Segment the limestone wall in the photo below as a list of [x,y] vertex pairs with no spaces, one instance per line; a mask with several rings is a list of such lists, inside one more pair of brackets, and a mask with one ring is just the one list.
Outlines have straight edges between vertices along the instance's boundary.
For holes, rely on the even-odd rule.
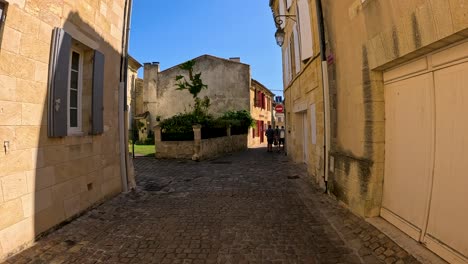
[[406,1],[378,0],[324,1],[324,14],[327,33],[328,53],[330,60],[329,68],[332,121],[332,156],[335,162],[334,172],[330,179],[331,192],[357,213],[367,216],[379,216],[384,172],[385,134],[385,102],[382,75],[383,70],[402,64],[412,59],[459,40],[467,38],[468,18],[466,14],[466,2],[455,0],[410,0]]
[[[297,8],[298,0],[292,0],[290,8],[285,10],[283,14],[292,16],[296,21],[289,19],[284,19],[285,24],[284,28],[285,34],[285,39],[282,48],[283,64],[284,95],[286,142],[286,148],[288,155],[293,161],[307,164],[308,173],[314,181],[324,187],[324,117],[323,98],[322,77],[319,36],[317,29],[317,21],[315,0],[307,0],[308,4],[311,27],[312,49],[312,56],[306,60],[301,60],[296,64],[296,58],[301,58],[295,52],[294,44],[293,29],[297,26],[296,22],[300,21],[297,16]],[[270,2],[275,14],[279,14],[279,0],[274,0]],[[289,72],[286,70],[287,58],[286,53],[290,52],[290,60],[287,64],[291,65]],[[285,78],[288,73],[291,78]],[[300,36],[300,28],[298,32]],[[300,49],[296,52],[301,52]]]
[[155,144],[156,151],[155,156],[159,159],[191,159],[194,154],[194,141],[156,141]]
[[[196,63],[194,67],[194,72],[202,72],[201,78],[208,88],[203,90],[199,95],[200,99],[207,95],[211,99],[210,113],[217,116],[229,110],[250,110],[249,94],[250,84],[250,65],[206,55],[193,59]],[[144,104],[142,112],[149,111],[151,114],[151,127],[154,127],[156,115],[164,119],[185,111],[190,111],[190,105],[193,105],[193,96],[187,91],[182,91],[176,90],[175,77],[179,75],[187,76],[187,72],[180,69],[178,65],[160,72],[158,64],[144,64],[144,91],[143,96]]]
[[[256,80],[252,80],[252,84],[250,90],[250,114],[254,120],[263,121],[265,125],[272,124],[272,110],[273,112],[272,106],[273,96],[272,92],[265,87]],[[259,130],[259,126],[254,128],[249,128],[248,145],[253,146],[261,144],[260,139],[257,135],[258,135],[257,131]],[[257,98],[256,91],[262,91],[265,95],[265,107],[263,108],[256,104]],[[266,143],[266,136],[265,138],[263,143]],[[255,137],[251,134],[255,132]]]
[[247,149],[247,135],[236,135],[232,136],[224,137],[208,139],[201,140],[201,146],[199,155],[201,160],[207,159],[211,159],[220,156],[224,154],[236,152]]
[[[0,48],[0,141],[2,148],[0,155],[0,260],[34,240],[35,236],[84,210],[97,202],[121,192],[118,139],[118,97],[120,54],[124,11],[124,0],[41,1],[37,0],[10,0]],[[88,135],[85,131],[82,135],[59,138],[47,138],[47,90],[49,59],[52,31],[54,27],[61,27],[71,34],[73,38],[91,46],[105,54],[104,99],[104,134],[96,136]],[[7,149],[3,148],[4,142],[8,142]]]
[[154,126],[155,138],[156,158],[167,159],[183,159],[202,160],[211,159],[225,154],[247,149],[248,140],[247,139],[247,135],[237,135],[231,136],[230,128],[228,128],[226,137],[222,137],[209,139],[201,139],[201,126],[195,125],[193,129],[194,131],[194,141],[162,141],[161,132],[161,126]]

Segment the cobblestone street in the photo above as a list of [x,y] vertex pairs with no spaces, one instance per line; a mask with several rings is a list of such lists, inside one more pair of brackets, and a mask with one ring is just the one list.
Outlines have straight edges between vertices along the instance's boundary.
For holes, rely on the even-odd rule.
[[267,153],[266,149],[260,148],[211,161],[200,162],[156,160],[152,158],[140,158],[134,161],[137,172],[138,190],[112,199],[37,242],[33,247],[10,259],[6,263],[212,263],[309,263],[420,263],[364,220],[354,215],[309,183],[302,167],[288,162],[286,157],[277,153]]

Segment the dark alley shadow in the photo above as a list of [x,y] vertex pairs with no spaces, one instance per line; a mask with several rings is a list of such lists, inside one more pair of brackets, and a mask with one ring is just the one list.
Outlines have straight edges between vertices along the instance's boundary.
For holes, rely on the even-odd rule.
[[[78,86],[81,90],[81,98],[76,99],[82,108],[77,120],[73,120],[72,113],[73,99],[69,100],[68,126],[67,136],[59,137],[51,137],[47,135],[51,125],[48,117],[53,109],[46,97],[43,102],[44,108],[40,125],[39,139],[37,145],[36,161],[31,176],[34,180],[32,217],[34,238],[40,238],[43,233],[51,230],[70,220],[99,202],[115,195],[121,191],[120,164],[119,160],[118,107],[118,101],[121,54],[118,50],[121,42],[106,32],[99,33],[76,12],[71,12],[66,20],[62,29],[71,36],[72,70],[74,62],[74,56],[78,53],[79,73]],[[103,134],[96,133],[94,118],[100,116],[93,111],[102,111],[103,125]],[[104,66],[102,72],[97,71],[95,51],[101,52],[104,56]],[[104,84],[102,88],[102,99],[96,92],[97,87],[94,83],[100,74]],[[77,132],[70,132],[74,121],[79,128]],[[73,72],[68,77],[71,84],[73,80]],[[53,98],[52,91],[49,87],[49,98]],[[48,64],[53,64],[53,55]],[[49,76],[49,84],[54,81]],[[70,98],[73,91],[68,90]],[[111,44],[107,39],[115,40]],[[101,104],[101,109],[95,108]]]
[[[21,56],[2,49],[2,58],[0,72],[18,78],[18,88],[21,81],[25,89],[17,91],[18,108],[7,113],[18,119],[19,123],[6,123],[15,134],[1,132],[2,142],[7,140],[10,144],[0,158],[0,178],[2,179],[0,189],[0,213],[7,212],[0,217],[0,261],[24,248],[103,201],[120,193],[122,189],[122,185],[120,173],[118,115],[120,74],[123,22],[112,10],[113,16],[96,15],[83,12],[71,12],[60,24],[62,29],[56,29],[43,22],[43,29],[37,35],[23,33],[26,37],[31,38],[31,47],[43,52],[31,53],[27,59]],[[24,29],[29,21],[21,21],[18,17],[25,17],[39,24],[43,17],[33,17],[16,5],[10,5],[8,19],[6,25],[12,28]],[[27,61],[34,70],[34,60],[38,61],[37,65],[45,65],[30,76]],[[70,238],[63,246],[72,246],[74,237]],[[1,119],[0,125],[5,125],[5,119]],[[59,25],[59,20],[49,23]],[[94,26],[86,21],[95,21]],[[46,57],[50,48],[50,59]],[[56,37],[60,30],[62,37]],[[5,62],[5,58],[15,58]],[[34,81],[22,81],[30,78]],[[4,105],[0,105],[3,114]]]

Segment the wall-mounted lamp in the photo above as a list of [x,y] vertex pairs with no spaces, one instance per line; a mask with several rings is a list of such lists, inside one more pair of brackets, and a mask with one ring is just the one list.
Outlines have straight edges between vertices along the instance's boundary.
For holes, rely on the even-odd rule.
[[281,48],[284,42],[285,34],[285,33],[281,26],[285,21],[283,18],[287,19],[289,18],[295,22],[297,21],[293,18],[297,17],[294,15],[275,15],[274,18],[277,29],[277,30],[275,33],[275,38],[277,43]]

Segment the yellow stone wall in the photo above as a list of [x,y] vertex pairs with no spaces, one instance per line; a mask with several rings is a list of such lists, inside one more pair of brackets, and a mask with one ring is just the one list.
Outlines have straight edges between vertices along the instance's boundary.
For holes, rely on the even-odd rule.
[[345,0],[341,1],[324,1],[324,14],[327,33],[327,53],[334,59],[329,69],[332,107],[332,154],[335,172],[330,176],[330,185],[332,193],[360,215],[373,216],[379,215],[381,201],[384,172],[385,134],[385,106],[382,76],[383,70],[396,66],[467,37],[468,20],[467,11],[467,2],[462,0],[365,0]]
[[[324,148],[324,127],[323,104],[323,92],[321,82],[321,64],[319,56],[307,63],[298,75],[293,80],[285,91],[286,125],[286,143],[288,154],[295,162],[306,163],[309,174],[315,182],[323,186],[324,166]],[[312,113],[311,108],[315,104],[316,114],[316,131],[317,135],[315,144],[311,141],[312,119]],[[305,115],[307,128],[303,128],[303,115]],[[303,133],[307,133],[305,142]],[[307,153],[304,157],[304,149]]]
[[[250,89],[250,111],[252,118],[256,120],[263,121],[265,125],[272,124],[272,108],[271,103],[273,100],[273,96],[270,91],[259,85],[254,81],[252,81],[252,85]],[[255,106],[255,100],[256,98],[255,91],[261,91],[265,94],[265,98],[269,99],[270,105],[269,109],[268,106],[264,109]],[[257,127],[249,129],[248,142],[248,146],[253,146],[262,144],[266,144],[266,136],[263,143],[260,142],[260,137],[257,137]],[[251,134],[255,131],[255,137]]]
[[[9,142],[9,148],[0,152],[0,260],[17,251],[23,246],[34,241],[35,236],[86,209],[96,203],[121,191],[118,139],[118,94],[120,55],[124,8],[124,0],[9,0],[9,6],[0,48],[0,143]],[[53,27],[64,27],[74,38],[96,44],[96,48],[105,55],[104,122],[104,134],[99,136],[88,135],[60,138],[47,138],[47,85],[50,44]]]
[[[311,20],[311,27],[314,53],[312,58],[300,63],[301,70],[297,73],[293,65],[292,81],[284,85],[286,132],[286,144],[288,155],[293,161],[306,164],[311,179],[322,186],[324,185],[324,119],[322,78],[319,37],[316,23],[317,19],[316,12],[315,0],[309,0],[309,12]],[[290,19],[285,19],[285,41],[282,48],[283,54],[290,43],[294,21]],[[315,104],[316,114],[315,113],[317,140],[315,145],[310,139],[312,127],[311,123],[312,115],[311,106]],[[292,6],[286,15],[296,16],[296,8],[297,0],[292,0]],[[307,120],[308,141],[304,142],[303,114]],[[271,3],[275,14],[279,14],[279,2],[276,0]],[[283,60],[283,69],[285,69],[285,63]],[[306,156],[303,155],[305,150]]]

